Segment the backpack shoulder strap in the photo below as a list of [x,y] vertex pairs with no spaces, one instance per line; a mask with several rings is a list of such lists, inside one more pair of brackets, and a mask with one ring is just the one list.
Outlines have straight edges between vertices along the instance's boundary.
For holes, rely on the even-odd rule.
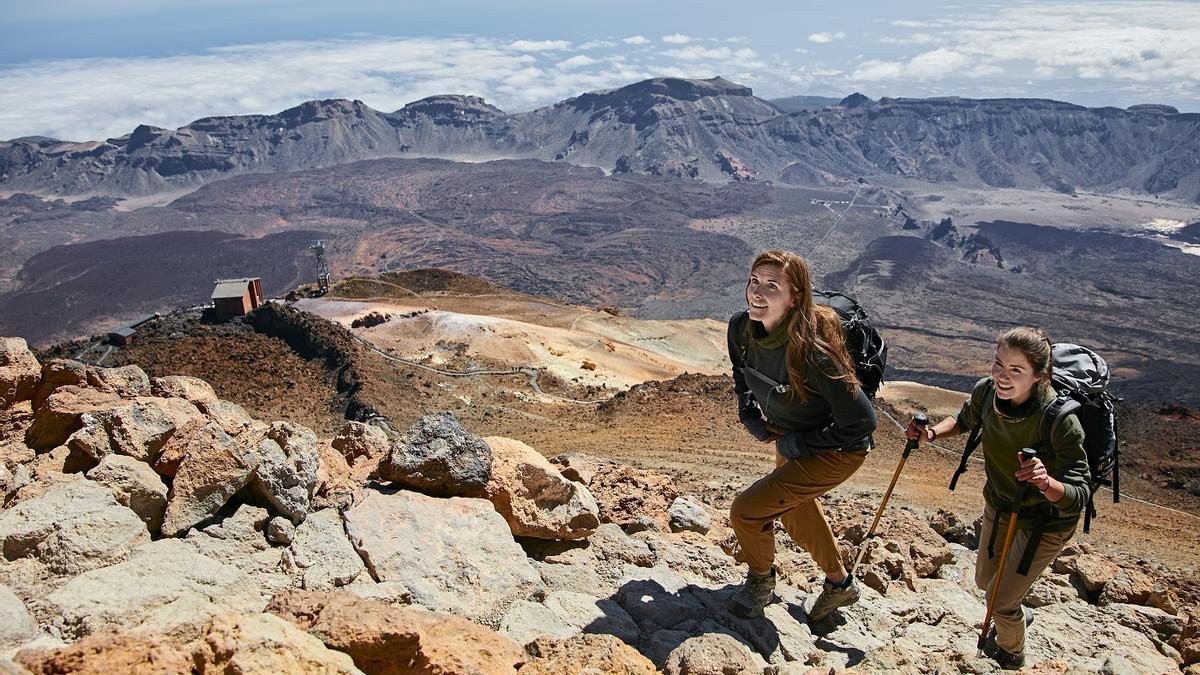
[[980,444],[982,440],[981,436],[984,417],[991,406],[991,398],[994,394],[994,385],[992,379],[988,378],[986,384],[978,423],[971,429],[961,457],[959,465],[952,477],[949,486],[950,491],[955,490],[959,478],[967,470],[970,457]]
[[1068,396],[1058,395],[1044,410],[1040,425],[1040,441],[1043,448],[1051,450],[1054,435],[1060,423],[1068,416],[1077,412],[1082,406],[1078,401]]

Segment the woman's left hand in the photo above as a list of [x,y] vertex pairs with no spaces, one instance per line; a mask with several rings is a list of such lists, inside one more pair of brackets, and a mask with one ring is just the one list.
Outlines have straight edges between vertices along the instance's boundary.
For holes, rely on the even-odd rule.
[[1016,480],[1027,482],[1043,493],[1049,486],[1050,477],[1047,472],[1045,467],[1040,458],[1036,457],[1023,461],[1020,468],[1015,474]]

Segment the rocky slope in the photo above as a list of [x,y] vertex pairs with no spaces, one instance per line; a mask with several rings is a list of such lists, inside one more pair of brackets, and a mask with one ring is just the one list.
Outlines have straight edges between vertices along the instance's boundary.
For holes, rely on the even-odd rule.
[[870,99],[856,94],[833,106],[789,112],[752,95],[751,89],[717,78],[703,81],[660,77],[613,90],[589,93],[526,113],[506,114],[476,97],[450,95],[427,98],[390,113],[376,111],[355,100],[311,101],[277,114],[206,118],[172,131],[143,125],[124,137],[80,143],[37,137],[0,142],[0,189],[62,195],[142,195],[190,188],[237,173],[299,170],[366,159],[407,155],[481,159],[524,158],[564,161],[620,173],[634,172],[718,180],[766,179],[801,185],[846,184],[860,176],[892,175],[997,187],[1029,187],[1069,192],[1078,187],[1171,195],[1193,202],[1200,200],[1200,173],[1195,169],[1200,150],[1200,117],[1156,109],[1091,109],[1054,101],[1030,99]]
[[[178,376],[149,377],[138,367],[96,368],[63,359],[39,363],[18,338],[0,340],[0,544],[1,664],[13,672],[219,672],[534,672],[801,673],[810,670],[990,672],[990,661],[974,659],[973,626],[984,610],[971,578],[975,528],[951,513],[891,508],[860,569],[864,600],[823,622],[808,624],[804,611],[821,579],[810,559],[781,536],[779,598],[759,621],[738,620],[723,609],[742,572],[723,508],[733,494],[693,492],[673,476],[575,452],[548,459],[519,440],[471,434],[449,413],[425,414],[399,433],[385,420],[346,423],[328,436],[291,422],[258,420],[198,379]],[[1029,602],[1038,612],[1028,651],[1036,672],[1195,672],[1200,655],[1195,589],[1172,582],[1160,569],[1075,544],[1036,586]],[[877,497],[840,490],[827,507],[848,559],[856,550]],[[615,401],[603,415],[620,416],[655,395],[651,386]]]

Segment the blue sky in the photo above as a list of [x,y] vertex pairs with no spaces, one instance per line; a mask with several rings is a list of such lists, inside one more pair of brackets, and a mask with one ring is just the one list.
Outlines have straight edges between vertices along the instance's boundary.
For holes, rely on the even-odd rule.
[[0,0],[0,139],[39,134],[79,141],[122,135],[141,122],[175,128],[203,116],[276,112],[312,98],[357,98],[380,110],[393,110],[424,96],[441,93],[477,94],[507,111],[527,110],[587,91],[618,86],[651,76],[724,77],[750,86],[763,98],[810,94],[840,97],[858,90],[870,96],[1040,97],[1094,106],[1162,103],[1200,112],[1200,3],[1190,1],[990,3],[875,2],[871,1],[787,2],[567,0],[508,3],[446,0],[442,2],[158,0],[51,0],[39,3]]

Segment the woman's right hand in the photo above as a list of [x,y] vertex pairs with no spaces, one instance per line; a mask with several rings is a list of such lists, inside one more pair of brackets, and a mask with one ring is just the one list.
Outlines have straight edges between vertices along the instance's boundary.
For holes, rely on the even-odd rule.
[[915,418],[910,421],[905,431],[906,437],[910,440],[914,440],[933,441],[933,434],[932,425],[918,426]]

